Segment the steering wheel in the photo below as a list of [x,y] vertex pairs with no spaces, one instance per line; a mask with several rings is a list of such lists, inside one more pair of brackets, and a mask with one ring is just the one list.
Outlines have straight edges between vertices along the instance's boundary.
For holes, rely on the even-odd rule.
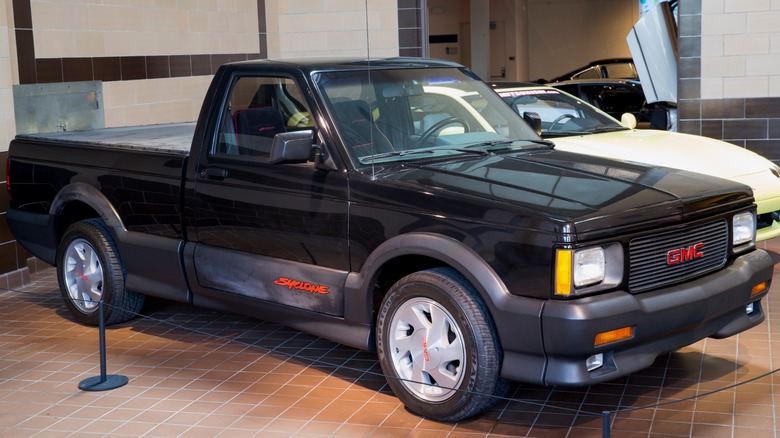
[[551,124],[548,129],[548,131],[553,131],[556,126],[562,121],[566,119],[572,119],[577,118],[577,116],[572,114],[563,114],[555,119]]
[[465,120],[457,117],[449,117],[439,121],[435,123],[425,131],[417,141],[417,145],[421,145],[427,142],[431,136],[448,125],[452,124],[456,124],[460,125],[464,128],[464,132],[469,132],[469,127]]

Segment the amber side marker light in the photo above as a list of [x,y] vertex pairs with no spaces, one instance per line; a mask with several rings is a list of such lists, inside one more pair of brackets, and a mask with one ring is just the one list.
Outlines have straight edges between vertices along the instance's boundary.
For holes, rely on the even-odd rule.
[[607,344],[627,339],[634,337],[635,326],[629,326],[605,332],[598,333],[595,337],[594,342],[594,346],[596,347]]
[[555,294],[567,296],[571,294],[572,284],[572,257],[573,251],[569,250],[560,250],[557,252],[556,263]]
[[754,296],[761,293],[767,289],[769,285],[769,281],[765,281],[753,287],[751,291],[751,296]]

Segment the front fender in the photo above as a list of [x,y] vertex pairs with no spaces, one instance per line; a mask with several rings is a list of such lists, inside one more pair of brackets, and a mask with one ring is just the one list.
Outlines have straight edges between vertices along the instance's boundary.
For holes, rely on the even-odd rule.
[[[455,239],[437,234],[421,232],[396,236],[384,242],[371,253],[365,262],[361,271],[349,273],[345,285],[345,316],[351,323],[375,326],[372,303],[372,292],[382,267],[394,258],[409,255],[425,256],[436,259],[460,272],[475,288],[487,305],[496,328],[505,359],[522,364],[529,374],[528,381],[541,381],[544,364],[540,317],[545,301],[511,294],[502,280],[483,258],[470,248]],[[371,348],[371,339],[366,343]]]
[[503,282],[488,264],[475,252],[460,242],[449,237],[432,233],[418,232],[396,236],[382,243],[371,253],[363,264],[363,269],[359,272],[353,272],[348,275],[345,285],[346,302],[345,315],[359,323],[370,323],[372,315],[371,291],[382,267],[392,259],[409,255],[430,257],[454,268],[467,278],[478,290],[486,302],[501,301],[502,297],[509,294]]

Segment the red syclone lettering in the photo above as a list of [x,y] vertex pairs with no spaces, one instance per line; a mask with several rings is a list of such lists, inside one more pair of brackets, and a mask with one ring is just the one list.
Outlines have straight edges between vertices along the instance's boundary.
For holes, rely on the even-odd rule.
[[274,281],[274,284],[284,287],[288,288],[290,290],[299,290],[308,292],[312,294],[329,294],[328,286],[324,285],[317,285],[307,282],[305,282],[284,277],[280,277]]

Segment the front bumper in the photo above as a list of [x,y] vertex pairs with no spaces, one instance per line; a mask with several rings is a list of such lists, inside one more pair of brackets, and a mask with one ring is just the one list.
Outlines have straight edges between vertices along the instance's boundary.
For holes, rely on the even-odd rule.
[[[772,280],[773,262],[769,254],[762,250],[755,250],[738,258],[725,269],[698,279],[671,287],[634,295],[623,290],[570,301],[547,301],[542,314],[542,337],[546,358],[543,383],[549,385],[588,385],[614,379],[650,366],[657,356],[691,344],[707,337],[723,338],[739,333],[761,323],[765,319],[760,300],[768,291],[751,296],[751,289],[758,284]],[[596,334],[622,327],[634,327],[634,334],[632,338],[597,347],[593,346]],[[599,353],[603,354],[604,366],[589,372],[586,366],[586,358]],[[514,374],[521,371],[505,361],[504,377],[512,379]],[[749,315],[746,311],[746,306],[753,303],[753,309]]]

